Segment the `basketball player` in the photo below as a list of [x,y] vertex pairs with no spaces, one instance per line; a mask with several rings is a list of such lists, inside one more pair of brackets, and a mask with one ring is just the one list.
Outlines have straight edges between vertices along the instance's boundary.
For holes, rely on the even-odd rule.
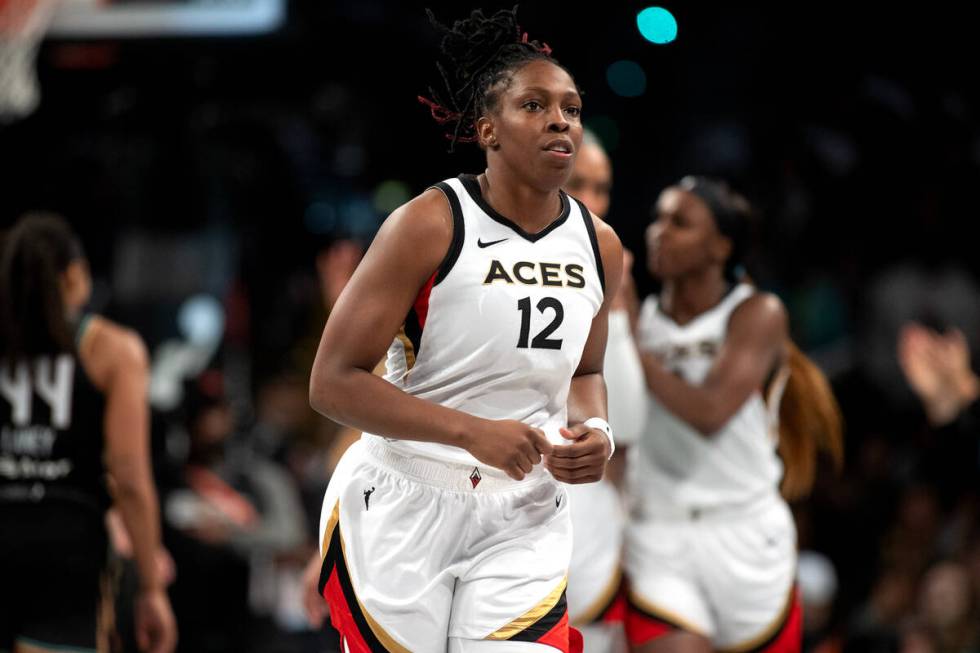
[[689,176],[661,193],[647,236],[649,270],[663,282],[660,296],[648,298],[642,306],[637,337],[651,399],[647,430],[634,450],[629,470],[631,494],[635,503],[627,533],[626,570],[630,585],[626,631],[634,650],[642,653],[732,651],[799,652],[801,645],[800,609],[795,591],[796,537],[792,516],[779,490],[785,462],[784,494],[799,496],[813,483],[815,448],[820,445],[841,456],[839,412],[825,378],[788,340],[786,311],[776,296],[756,291],[739,273],[746,244],[748,204],[721,181]]
[[[486,171],[442,181],[395,211],[385,222],[328,319],[311,375],[311,403],[319,412],[366,433],[342,458],[326,492],[320,527],[323,562],[320,586],[330,606],[330,617],[350,651],[444,652],[567,651],[579,644],[568,627],[565,590],[571,543],[568,503],[561,483],[597,482],[612,451],[602,374],[609,297],[616,296],[622,264],[622,248],[613,230],[563,192],[582,140],[581,98],[571,75],[548,55],[549,51],[519,32],[513,10],[487,16],[478,10],[449,28],[441,26],[445,90],[426,102],[456,142],[477,141],[486,153]],[[370,373],[387,348],[387,376]]]
[[0,256],[0,534],[0,578],[0,650],[27,653],[106,650],[96,637],[101,573],[105,566],[108,540],[104,521],[111,495],[130,535],[140,579],[135,615],[138,641],[143,650],[161,653],[172,651],[177,632],[155,558],[160,548],[157,500],[151,474],[148,445],[147,356],[140,337],[103,318],[81,313],[90,295],[91,281],[80,243],[61,218],[33,214],[20,220],[6,235]]
[[[625,446],[636,441],[645,425],[646,411],[646,390],[641,363],[631,333],[631,320],[627,306],[636,301],[629,279],[630,254],[624,250],[624,271],[620,291],[610,307],[608,339],[604,364],[604,377],[607,383],[609,420],[616,433],[617,452],[607,469],[606,477],[598,483],[568,486],[573,533],[573,546],[567,594],[570,622],[582,632],[586,653],[610,653],[624,649],[621,604],[618,600],[621,575],[621,557],[625,516],[620,496],[611,478],[620,478]],[[585,130],[582,145],[576,158],[572,176],[564,188],[603,220],[608,212],[612,182],[612,165],[599,140],[589,130]]]

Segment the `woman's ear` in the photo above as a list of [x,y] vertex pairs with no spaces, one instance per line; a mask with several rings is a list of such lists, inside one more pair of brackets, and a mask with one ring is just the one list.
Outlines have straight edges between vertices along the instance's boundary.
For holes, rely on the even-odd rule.
[[484,149],[499,149],[499,144],[495,134],[495,130],[493,122],[491,118],[487,116],[481,116],[476,123],[476,128],[479,144]]
[[714,260],[722,264],[729,259],[733,252],[733,243],[731,239],[725,236],[718,234],[713,240],[711,244],[711,253]]

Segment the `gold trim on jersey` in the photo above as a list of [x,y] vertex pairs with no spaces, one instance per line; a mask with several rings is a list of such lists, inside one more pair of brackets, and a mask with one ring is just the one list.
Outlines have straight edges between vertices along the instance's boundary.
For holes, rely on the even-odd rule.
[[694,634],[710,639],[710,636],[701,628],[696,626],[686,619],[670,611],[655,605],[631,589],[629,592],[629,601],[636,605],[643,611],[648,613],[652,616],[683,629]]
[[[388,653],[412,653],[408,649],[401,645],[391,637],[381,625],[371,616],[358,596],[356,590],[353,593],[362,614],[364,618],[375,637],[385,648]],[[344,559],[344,563],[349,577],[351,574],[351,568],[347,561],[346,547],[342,531],[338,531],[341,547],[341,553]],[[351,578],[351,585],[353,590],[353,581]]]
[[733,647],[728,648],[718,649],[720,653],[742,653],[753,650],[773,637],[784,627],[794,604],[796,587],[794,583],[790,588],[788,595],[783,608],[775,620],[765,628],[761,634],[743,643],[738,644]]
[[530,627],[553,609],[560,599],[567,585],[567,576],[538,604],[522,615],[486,637],[485,640],[507,640]]
[[405,331],[405,325],[403,324],[395,336],[400,340],[405,350],[405,368],[411,370],[415,365],[415,348]]
[[321,564],[325,558],[329,548],[329,544],[339,519],[339,499],[338,499],[329,517],[322,541],[320,550]]
[[411,341],[408,337],[405,330],[405,325],[403,324],[396,335],[396,337],[403,345],[406,361],[407,370],[411,370],[414,366],[416,360],[414,347]]
[[593,622],[600,617],[603,611],[607,609],[620,586],[622,578],[622,572],[621,565],[617,563],[614,573],[610,580],[595,601],[579,616],[575,618],[573,625],[577,627],[587,625]]

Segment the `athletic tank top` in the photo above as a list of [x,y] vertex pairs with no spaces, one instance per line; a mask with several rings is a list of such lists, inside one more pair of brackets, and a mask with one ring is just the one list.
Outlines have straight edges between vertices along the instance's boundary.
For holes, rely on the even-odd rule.
[[[388,353],[386,379],[413,396],[483,418],[517,420],[543,430],[553,442],[565,442],[557,430],[567,425],[566,403],[572,377],[578,366],[593,320],[603,302],[604,274],[592,217],[580,202],[560,192],[562,212],[548,227],[533,235],[497,212],[483,199],[476,176],[463,175],[434,185],[447,197],[453,216],[453,239],[444,261],[420,291]],[[387,439],[391,447],[402,453],[451,462],[479,465],[475,458],[462,448],[434,443]]]
[[[672,413],[649,393],[647,426],[634,458],[636,468],[631,473],[643,496],[638,498],[667,504],[685,510],[744,503],[777,492],[783,469],[776,453],[779,403],[786,378],[785,371],[781,369],[770,386],[768,401],[764,400],[761,391],[755,391],[718,432],[705,436]],[[666,367],[692,385],[703,384],[725,339],[730,316],[739,305],[755,293],[751,285],[741,284],[736,286],[714,307],[683,326],[678,325],[660,309],[657,297],[648,298],[642,306],[638,332],[640,350],[659,354]]]
[[[76,354],[72,352],[40,357],[16,365],[0,364],[0,506],[7,503],[66,501],[91,509],[101,514],[110,504],[105,482],[104,453],[104,396],[91,382]],[[89,321],[83,318],[77,330],[76,343],[80,342]]]

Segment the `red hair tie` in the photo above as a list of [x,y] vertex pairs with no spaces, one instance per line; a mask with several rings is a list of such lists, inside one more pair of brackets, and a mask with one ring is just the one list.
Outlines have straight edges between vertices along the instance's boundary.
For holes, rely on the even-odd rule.
[[543,46],[539,47],[529,42],[528,37],[528,33],[524,32],[519,42],[523,44],[528,44],[532,46],[535,50],[544,54],[550,57],[552,52],[552,50],[547,43],[543,43]]
[[422,96],[417,97],[419,102],[429,107],[432,118],[440,124],[458,120],[462,117],[461,113],[455,112],[437,103]]

